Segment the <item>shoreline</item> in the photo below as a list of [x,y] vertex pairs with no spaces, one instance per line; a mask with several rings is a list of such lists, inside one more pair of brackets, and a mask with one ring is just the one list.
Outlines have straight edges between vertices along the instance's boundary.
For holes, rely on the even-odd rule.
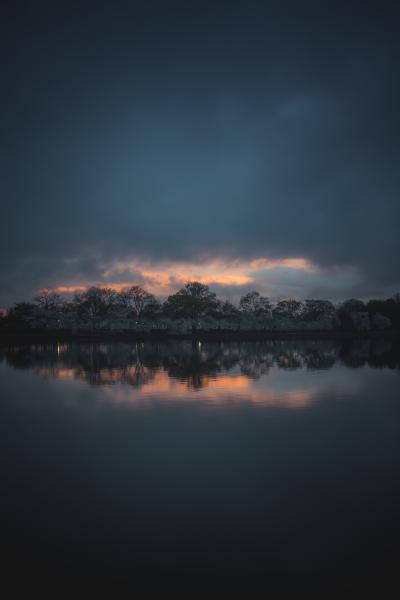
[[42,331],[28,331],[0,332],[0,345],[16,343],[67,342],[139,342],[152,341],[156,342],[186,340],[205,342],[228,342],[280,340],[307,339],[349,340],[364,339],[385,339],[400,340],[400,331],[396,330],[378,331],[345,331],[335,330],[329,331],[289,330],[285,331],[249,330],[234,331],[230,330],[198,330],[187,333],[175,333],[163,331],[140,332],[124,331],[117,332],[107,331],[90,331],[74,332],[58,330]]

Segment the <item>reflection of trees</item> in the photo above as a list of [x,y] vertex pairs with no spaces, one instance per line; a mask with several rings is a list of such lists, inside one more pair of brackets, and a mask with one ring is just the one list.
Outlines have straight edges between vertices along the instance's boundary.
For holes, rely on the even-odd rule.
[[367,339],[357,339],[355,340],[350,340],[343,344],[340,354],[340,358],[345,365],[352,368],[358,368],[364,366],[369,359],[371,351],[371,341]]
[[203,387],[209,379],[217,377],[219,373],[236,371],[250,378],[258,378],[268,373],[271,368],[288,369],[330,369],[338,359],[346,365],[353,368],[367,364],[376,367],[400,368],[400,345],[398,341],[382,340],[355,339],[343,342],[324,340],[275,340],[248,342],[203,343],[184,340],[174,340],[157,343],[149,342],[131,344],[125,343],[94,343],[40,344],[13,346],[0,349],[0,358],[16,369],[33,369],[43,376],[80,378],[92,385],[107,385],[121,383],[139,387],[152,381],[158,371],[163,370],[172,378],[184,381],[190,387],[196,389]]
[[242,373],[254,377],[258,377],[268,372],[269,368],[275,365],[279,368],[291,370],[303,368],[316,369],[323,369],[330,368],[335,363],[338,351],[337,344],[327,341],[287,341],[277,340],[275,341],[256,343],[249,345],[244,343],[241,359],[241,369]]
[[274,357],[269,348],[261,347],[257,344],[252,344],[252,347],[247,347],[246,344],[241,344],[239,363],[241,373],[249,377],[256,379],[268,373],[269,369],[274,363]]
[[336,353],[334,347],[331,351],[319,352],[311,347],[305,355],[304,360],[305,365],[310,369],[318,370],[331,368],[336,362]]
[[343,344],[340,353],[340,358],[346,366],[354,368],[360,367],[366,364],[372,367],[381,368],[400,369],[400,340],[390,340],[382,338],[367,340],[351,340]]
[[225,370],[222,363],[224,353],[217,344],[203,345],[197,342],[187,342],[185,343],[174,343],[169,345],[169,351],[165,354],[165,348],[159,348],[162,365],[170,377],[181,380],[186,382],[189,387],[196,389],[203,387],[206,378],[215,377],[219,371]]
[[297,353],[288,352],[283,354],[279,354],[276,360],[276,364],[283,369],[288,369],[292,370],[302,368],[303,364],[302,356]]
[[65,345],[53,344],[29,345],[19,347],[12,347],[2,351],[9,366],[19,369],[33,369],[43,376],[66,377],[72,377],[84,380],[93,385],[111,384],[119,382],[123,382],[136,386],[140,386],[154,379],[156,369],[146,365],[142,362],[139,347],[125,344],[81,344],[74,343]]

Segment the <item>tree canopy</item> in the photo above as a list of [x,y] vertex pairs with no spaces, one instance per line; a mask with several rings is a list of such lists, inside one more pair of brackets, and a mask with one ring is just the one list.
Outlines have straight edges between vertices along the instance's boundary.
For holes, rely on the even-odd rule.
[[232,327],[251,327],[259,322],[262,328],[266,327],[267,322],[285,323],[290,327],[290,323],[303,323],[305,328],[314,322],[314,328],[323,327],[327,324],[345,329],[353,329],[365,324],[381,328],[389,326],[400,328],[400,295],[383,300],[373,299],[367,302],[352,298],[335,307],[330,301],[317,299],[301,300],[291,298],[272,303],[269,298],[263,296],[257,291],[249,291],[241,297],[238,306],[227,300],[219,299],[209,286],[197,281],[190,281],[175,293],[171,295],[162,303],[152,294],[139,285],[132,285],[118,291],[109,287],[90,287],[86,291],[77,294],[69,301],[49,288],[44,288],[38,292],[34,303],[19,302],[14,305],[1,320],[0,327],[22,329],[35,321],[37,327],[42,325],[51,328],[56,324],[60,327],[67,327],[66,323],[88,323],[95,327],[99,324],[103,327],[116,320],[135,319],[138,326],[144,321],[165,319],[174,320],[192,320],[192,327],[198,327],[197,321],[205,318],[215,321],[218,328],[229,322]]
[[174,318],[189,318],[196,319],[216,311],[218,307],[218,301],[215,293],[211,292],[208,286],[195,281],[189,282],[175,294],[169,296],[164,305],[165,314]]
[[256,316],[267,315],[271,314],[271,303],[269,298],[263,296],[257,291],[251,291],[246,294],[240,299],[239,304],[239,308],[242,312],[252,314]]

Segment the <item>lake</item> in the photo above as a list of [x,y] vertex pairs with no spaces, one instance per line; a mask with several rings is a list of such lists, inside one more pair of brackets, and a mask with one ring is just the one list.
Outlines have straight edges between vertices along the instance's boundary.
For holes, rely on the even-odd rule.
[[311,577],[324,581],[348,577],[356,580],[372,574],[387,580],[398,568],[400,521],[400,346],[396,341],[359,339],[340,342],[325,340],[206,343],[186,341],[131,343],[64,343],[13,345],[0,347],[1,529],[4,573],[16,569],[26,577],[108,579],[121,580],[174,576],[191,582],[211,578],[247,581],[294,582]]

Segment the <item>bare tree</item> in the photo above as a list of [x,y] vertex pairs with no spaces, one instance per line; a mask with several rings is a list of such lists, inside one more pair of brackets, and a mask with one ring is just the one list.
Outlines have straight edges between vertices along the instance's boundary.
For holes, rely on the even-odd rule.
[[35,301],[39,306],[41,308],[45,310],[56,310],[60,308],[62,304],[62,300],[59,294],[56,293],[49,288],[44,288],[39,291],[39,294],[35,297]]
[[149,293],[141,287],[137,285],[135,285],[124,289],[119,293],[119,298],[123,306],[132,310],[138,319],[150,306],[155,306],[157,302],[155,296]]
[[75,295],[74,302],[79,316],[90,321],[94,324],[96,320],[106,317],[114,306],[116,305],[116,292],[110,288],[102,288],[92,287],[80,294]]

